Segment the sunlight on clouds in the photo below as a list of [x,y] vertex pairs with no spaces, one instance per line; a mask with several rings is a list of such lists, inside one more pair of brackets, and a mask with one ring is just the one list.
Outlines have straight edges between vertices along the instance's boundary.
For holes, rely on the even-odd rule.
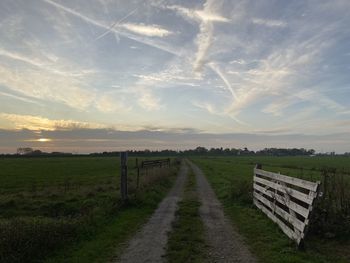
[[49,138],[40,138],[35,141],[42,142],[50,142],[53,140]]
[[105,113],[109,113],[122,112],[124,113],[130,111],[133,107],[129,104],[128,106],[124,99],[121,95],[117,96],[115,96],[119,94],[113,93],[108,93],[110,94],[105,94],[97,98],[94,103],[95,106],[100,112]]
[[0,48],[0,57],[6,58],[0,65],[0,72],[1,76],[0,83],[6,87],[16,92],[32,98],[60,102],[74,108],[82,110],[89,106],[92,102],[94,98],[93,92],[88,90],[84,87],[88,76],[97,72],[92,69],[81,69],[76,65],[70,61],[61,58],[59,62],[56,55],[43,51],[35,44],[31,44],[27,43],[25,47],[34,55],[26,55]]
[[44,100],[54,101],[63,103],[73,108],[81,110],[85,109],[94,101],[94,94],[86,89],[82,88],[82,82],[78,79],[61,76],[47,72],[43,73],[42,71],[31,69],[27,69],[19,74],[15,71],[0,65],[0,83],[8,88],[26,96]]
[[120,27],[124,28],[132,32],[143,35],[153,37],[164,37],[169,35],[173,33],[157,25],[134,24],[132,23],[126,23],[119,26]]
[[140,106],[145,109],[150,111],[155,110],[159,110],[163,107],[161,104],[160,99],[156,97],[149,91],[143,90],[143,92],[142,90],[138,99],[139,106]]
[[[119,1],[117,7],[115,1],[90,1],[87,6],[80,0],[51,0],[31,1],[12,0],[0,2],[0,80],[0,113],[0,128],[46,130],[86,128],[90,130],[96,128],[135,130],[145,127],[160,131],[159,127],[151,128],[156,120],[168,128],[182,126],[192,126],[198,130],[216,133],[230,132],[281,131],[319,133],[322,122],[335,123],[346,120],[350,111],[349,101],[345,99],[350,96],[348,67],[350,50],[348,43],[350,19],[348,15],[350,4],[344,0],[322,1],[315,5],[308,1],[274,4],[270,2],[209,0],[199,1]],[[344,124],[325,131],[347,132],[349,127]],[[48,134],[32,138],[51,138]],[[87,123],[87,119],[97,123]]]
[[50,131],[59,130],[84,129],[93,129],[104,128],[107,126],[94,123],[80,122],[75,121],[71,120],[53,120],[37,116],[0,113],[0,119],[11,122],[11,129],[26,129],[35,131],[44,130]]
[[207,10],[206,9],[204,10],[197,10],[194,12],[200,19],[204,21],[221,22],[227,22],[231,21],[229,19],[219,15],[211,12],[211,9]]

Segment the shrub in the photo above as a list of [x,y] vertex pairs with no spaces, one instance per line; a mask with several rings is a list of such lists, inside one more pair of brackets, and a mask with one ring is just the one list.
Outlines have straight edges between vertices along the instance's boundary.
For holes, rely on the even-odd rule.
[[230,191],[230,198],[236,200],[237,200],[245,204],[251,204],[252,202],[252,184],[250,181],[246,180],[238,180],[240,181],[231,182]]
[[350,176],[341,172],[337,173],[336,169],[324,168],[322,172],[321,196],[318,200],[313,215],[313,222],[311,225],[311,231],[320,235],[322,235],[328,238],[330,237],[341,236],[345,237],[350,235]]

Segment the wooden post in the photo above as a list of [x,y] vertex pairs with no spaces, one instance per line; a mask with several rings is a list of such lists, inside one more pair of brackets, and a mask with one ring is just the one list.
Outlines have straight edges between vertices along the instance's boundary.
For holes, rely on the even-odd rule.
[[140,170],[138,162],[138,158],[136,158],[136,162],[137,176],[137,185],[136,187],[138,190],[139,186],[139,182]]
[[128,199],[128,195],[127,176],[127,152],[121,152],[120,155],[121,164],[120,162],[121,173],[120,175],[121,179],[120,184],[121,197],[122,201],[126,201]]

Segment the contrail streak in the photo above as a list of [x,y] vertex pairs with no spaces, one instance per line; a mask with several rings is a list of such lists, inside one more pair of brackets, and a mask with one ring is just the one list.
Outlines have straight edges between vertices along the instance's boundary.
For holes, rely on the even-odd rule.
[[87,22],[101,28],[112,31],[112,32],[117,33],[125,37],[141,43],[158,49],[169,53],[173,55],[180,56],[178,52],[174,49],[170,47],[166,47],[162,45],[153,42],[148,39],[136,36],[132,34],[116,30],[116,29],[112,27],[112,28],[100,22],[90,18],[72,9],[62,5],[50,0],[41,0],[57,8],[77,17],[78,17]]
[[103,37],[109,33],[113,30],[115,26],[119,24],[127,18],[129,17],[136,12],[138,8],[135,9],[125,16],[119,20],[113,23],[108,30],[107,30],[102,34],[95,39],[95,41],[98,40]]
[[235,91],[232,87],[230,83],[221,71],[219,67],[216,64],[212,63],[208,63],[209,67],[220,77],[225,84],[228,90],[229,90],[233,97],[236,102],[238,99],[237,95],[236,95]]

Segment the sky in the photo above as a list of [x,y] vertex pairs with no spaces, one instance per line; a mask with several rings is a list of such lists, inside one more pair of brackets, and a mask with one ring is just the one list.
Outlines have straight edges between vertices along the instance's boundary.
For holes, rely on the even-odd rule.
[[312,148],[319,152],[350,152],[350,0],[292,0],[288,1],[218,0],[197,1],[164,0],[0,0],[0,153],[14,153],[17,147],[32,147],[46,151],[65,151],[81,153],[133,149],[186,149],[198,146],[261,149],[267,147],[297,147]]

